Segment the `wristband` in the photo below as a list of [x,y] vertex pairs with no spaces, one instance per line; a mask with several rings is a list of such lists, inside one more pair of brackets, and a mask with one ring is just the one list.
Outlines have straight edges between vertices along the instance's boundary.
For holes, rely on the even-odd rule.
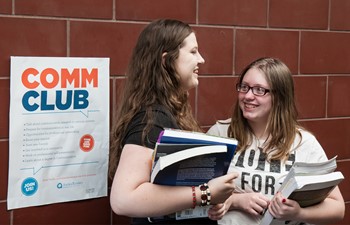
[[192,207],[193,209],[196,207],[196,203],[197,199],[196,201],[196,195],[195,188],[196,187],[192,186]]
[[205,183],[199,186],[201,193],[201,206],[203,206],[210,205],[211,195],[209,187],[207,184],[208,183]]

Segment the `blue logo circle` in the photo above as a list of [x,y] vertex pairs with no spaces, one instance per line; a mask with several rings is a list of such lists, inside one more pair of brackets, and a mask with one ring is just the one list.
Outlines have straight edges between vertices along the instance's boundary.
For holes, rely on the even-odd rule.
[[21,187],[22,193],[26,196],[31,196],[35,194],[38,189],[38,184],[37,180],[31,177],[27,177],[22,183]]
[[62,183],[58,183],[57,186],[58,189],[61,189],[63,187]]

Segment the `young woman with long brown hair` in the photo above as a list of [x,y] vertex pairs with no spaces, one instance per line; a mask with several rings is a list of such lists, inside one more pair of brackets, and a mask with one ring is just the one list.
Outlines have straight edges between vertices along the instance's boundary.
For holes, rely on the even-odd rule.
[[[199,126],[192,114],[188,98],[188,91],[198,85],[198,73],[200,66],[204,61],[199,51],[195,33],[189,25],[177,20],[164,19],[152,22],[142,31],[133,52],[126,76],[126,83],[124,89],[124,94],[120,104],[116,122],[112,134],[112,140],[110,158],[110,174],[113,179],[110,200],[113,211],[118,214],[133,217],[133,224],[148,224],[146,217],[153,217],[165,215],[193,207],[193,194],[195,194],[196,204],[200,204],[201,191],[196,186],[193,193],[191,187],[179,186],[163,186],[150,183],[152,153],[159,134],[165,128],[174,128],[195,131],[201,131]],[[211,194],[211,204],[223,203],[231,194],[235,186],[233,180],[236,176],[235,172],[227,175],[210,180],[208,184]],[[175,221],[167,221],[163,224],[216,224],[216,221],[205,218],[203,219],[191,219]]]

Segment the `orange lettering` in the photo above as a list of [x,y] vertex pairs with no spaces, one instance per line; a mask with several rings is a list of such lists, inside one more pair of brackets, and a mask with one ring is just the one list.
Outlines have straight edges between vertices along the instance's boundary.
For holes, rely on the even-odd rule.
[[61,87],[63,88],[67,88],[67,83],[68,81],[71,85],[74,81],[74,88],[78,88],[80,83],[80,76],[79,69],[75,69],[70,73],[67,68],[62,68],[61,73]]
[[[41,84],[46,88],[52,88],[56,87],[59,81],[59,75],[56,70],[55,70],[51,68],[46,68],[48,69],[45,69],[41,72],[40,79]],[[52,79],[53,78],[51,82],[48,81],[47,78],[48,75],[52,75]]]
[[98,72],[97,68],[94,68],[92,69],[90,75],[85,67],[84,69],[83,67],[82,72],[82,83],[81,87],[85,87],[87,86],[87,82],[89,83],[93,82],[93,87],[98,87]]
[[31,75],[35,76],[40,73],[35,69],[33,68],[29,68],[25,70],[22,74],[22,82],[25,87],[29,89],[34,89],[38,87],[39,85],[40,84],[36,81],[33,81],[32,84],[29,80],[29,76]]

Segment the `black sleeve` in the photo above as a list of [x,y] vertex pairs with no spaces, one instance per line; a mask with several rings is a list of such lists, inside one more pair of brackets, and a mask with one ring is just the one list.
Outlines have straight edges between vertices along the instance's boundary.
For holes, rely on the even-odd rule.
[[144,142],[142,140],[142,132],[146,125],[146,121],[145,116],[146,114],[145,109],[136,114],[132,120],[127,130],[126,135],[124,140],[124,144],[134,144],[142,146],[145,146],[149,148],[154,149],[157,140],[160,133],[165,128],[171,128],[178,129],[178,126],[173,117],[168,110],[164,109],[164,107],[157,107],[152,110],[152,115],[154,116],[153,121],[154,121],[152,125],[150,130],[145,137]]

